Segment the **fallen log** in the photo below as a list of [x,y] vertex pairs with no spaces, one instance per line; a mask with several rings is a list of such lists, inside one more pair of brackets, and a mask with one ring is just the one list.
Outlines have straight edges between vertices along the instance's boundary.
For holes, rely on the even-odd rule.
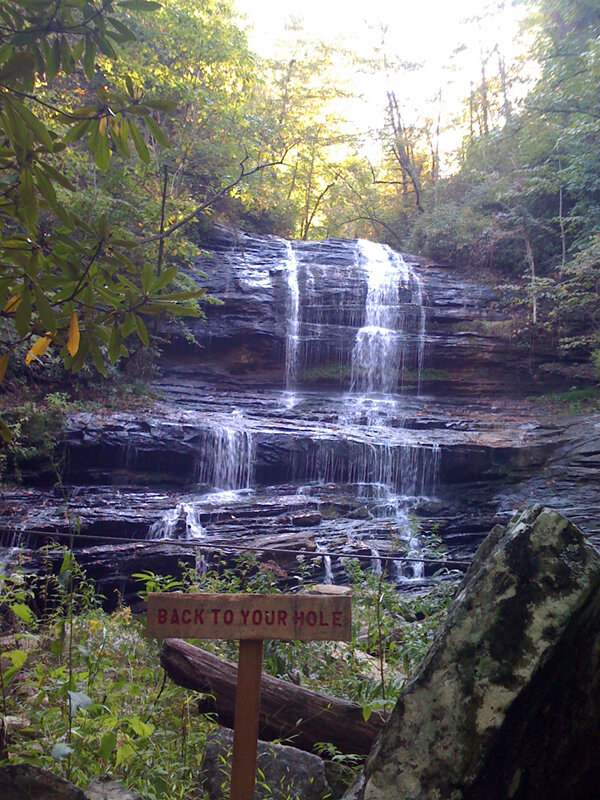
[[[366,721],[361,706],[346,700],[317,693],[263,673],[261,680],[261,697],[259,727],[259,737],[263,740],[278,739],[312,753],[316,742],[330,742],[342,753],[368,754],[376,737],[388,716],[385,712],[373,712]],[[214,708],[222,725],[233,728],[237,669],[236,665],[179,639],[165,639],[160,658],[167,675],[178,685],[212,695],[215,701]]]

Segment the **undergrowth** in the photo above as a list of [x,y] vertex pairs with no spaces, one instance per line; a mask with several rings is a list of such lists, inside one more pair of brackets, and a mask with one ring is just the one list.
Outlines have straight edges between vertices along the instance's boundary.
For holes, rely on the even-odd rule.
[[[206,734],[215,726],[211,718],[198,713],[198,701],[203,695],[176,686],[165,677],[159,662],[160,641],[145,639],[143,621],[124,606],[111,613],[103,612],[100,598],[82,574],[70,550],[65,550],[60,574],[29,577],[20,570],[0,577],[0,708],[0,764],[26,762],[46,767],[84,788],[97,774],[109,773],[149,800],[198,800],[202,796],[197,782]],[[348,562],[353,596],[353,637],[351,642],[265,643],[263,671],[331,695],[349,698],[361,704],[366,719],[374,709],[391,708],[405,680],[425,653],[449,602],[449,589],[446,585],[420,596],[401,595],[385,579],[362,569],[356,562]],[[266,593],[279,592],[276,565],[259,564],[253,556],[243,556],[234,568],[204,571],[188,570],[180,580],[147,572],[138,574],[142,597],[146,591],[243,592]],[[236,659],[236,642],[204,641],[197,643],[229,659]],[[325,741],[317,750],[354,766],[359,760],[351,755],[334,753]],[[300,571],[296,580],[307,580]]]

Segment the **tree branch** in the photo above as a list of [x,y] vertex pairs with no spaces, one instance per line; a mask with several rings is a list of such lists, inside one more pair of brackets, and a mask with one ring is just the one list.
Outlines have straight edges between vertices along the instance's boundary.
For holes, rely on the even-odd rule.
[[240,164],[240,173],[238,177],[215,193],[210,199],[201,204],[179,221],[164,231],[142,240],[137,245],[141,247],[168,237],[177,230],[189,222],[200,213],[208,208],[217,200],[225,195],[238,185],[243,180],[267,168],[282,165],[287,154],[287,149],[280,160],[261,164],[246,172],[244,165],[247,157]]

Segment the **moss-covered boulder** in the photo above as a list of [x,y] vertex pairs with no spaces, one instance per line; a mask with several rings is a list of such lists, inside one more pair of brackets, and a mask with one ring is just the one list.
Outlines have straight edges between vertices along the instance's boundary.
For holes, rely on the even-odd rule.
[[459,589],[446,622],[413,680],[403,691],[392,714],[375,745],[360,780],[346,796],[347,800],[466,800],[586,800],[596,794],[600,765],[600,555],[569,520],[538,504],[517,515],[506,528],[496,527],[479,549]]

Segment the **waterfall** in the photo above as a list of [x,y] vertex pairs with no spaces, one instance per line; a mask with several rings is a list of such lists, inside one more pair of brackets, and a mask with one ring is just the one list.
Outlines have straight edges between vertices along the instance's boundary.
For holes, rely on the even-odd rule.
[[382,576],[382,567],[380,554],[376,547],[372,546],[370,547],[371,553],[371,565],[374,573],[378,576]]
[[324,553],[325,548],[317,542],[315,542],[316,552],[319,553],[323,553],[322,558],[323,561],[324,575],[323,581],[325,585],[330,585],[334,584],[334,580],[332,568],[332,563],[331,556]]
[[390,394],[396,390],[398,378],[399,336],[397,331],[398,321],[399,288],[401,279],[407,280],[408,272],[403,259],[385,246],[359,239],[359,261],[367,276],[367,289],[364,325],[358,330],[351,360],[351,392]]
[[254,443],[251,431],[244,427],[244,421],[242,415],[235,414],[226,422],[216,425],[207,434],[202,457],[196,468],[196,482],[209,485],[220,490],[243,489],[251,486],[253,476],[254,460]]
[[296,404],[296,397],[294,390],[297,376],[299,341],[299,319],[300,297],[298,278],[298,264],[294,251],[290,242],[286,241],[286,259],[284,265],[288,288],[286,344],[285,355],[285,377],[286,405],[291,408]]
[[343,441],[328,439],[310,439],[296,455],[293,467],[294,479],[301,481],[317,481],[323,484],[333,483],[358,484],[363,492],[371,492],[371,496],[376,496],[382,486],[387,494],[392,493],[405,497],[429,496],[434,492],[439,470],[440,450],[438,445],[429,446],[406,444],[376,444],[359,441]]
[[[166,511],[162,518],[152,524],[148,532],[147,538],[152,540],[177,538],[194,539],[204,538],[205,532],[200,519],[200,507],[193,503],[181,502],[173,509]],[[184,531],[186,536],[181,535]]]

